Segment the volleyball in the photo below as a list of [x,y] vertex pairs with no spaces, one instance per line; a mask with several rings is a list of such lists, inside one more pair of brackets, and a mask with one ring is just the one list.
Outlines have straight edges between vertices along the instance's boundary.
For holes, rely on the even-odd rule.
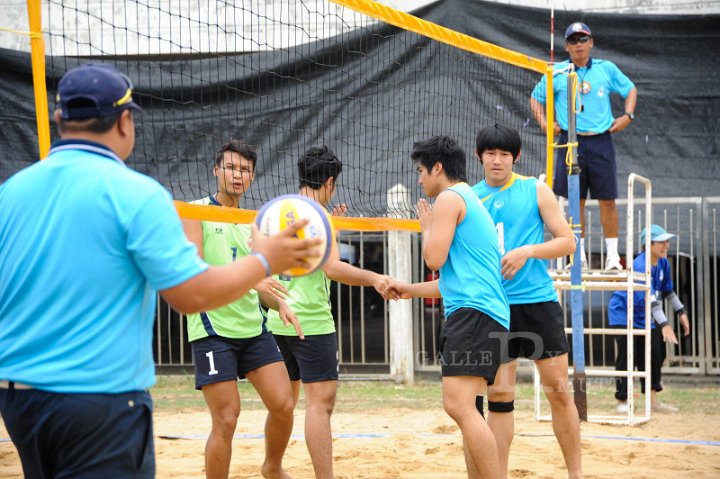
[[307,268],[291,268],[281,274],[294,277],[307,275],[315,271],[325,263],[330,254],[335,236],[331,218],[321,205],[309,198],[299,195],[282,195],[265,204],[259,211],[256,219],[256,223],[260,231],[266,235],[273,235],[279,232],[295,221],[306,218],[310,220],[306,226],[297,232],[297,236],[302,239],[309,238],[320,238],[323,242],[315,248],[319,255],[306,260],[311,265]]

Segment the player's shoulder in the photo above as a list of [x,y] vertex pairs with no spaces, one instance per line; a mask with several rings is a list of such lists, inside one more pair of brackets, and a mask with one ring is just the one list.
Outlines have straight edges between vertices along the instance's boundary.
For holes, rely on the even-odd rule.
[[485,180],[482,180],[471,187],[471,189],[476,195],[480,195],[481,194],[487,190],[487,184]]
[[525,176],[517,173],[513,173],[514,180],[518,182],[526,182],[530,184],[532,184],[537,181],[537,178],[536,178],[532,176]]
[[121,168],[121,172],[116,177],[120,186],[127,195],[147,198],[154,196],[166,196],[170,197],[169,191],[160,183],[155,179],[142,173],[136,171],[128,167]]

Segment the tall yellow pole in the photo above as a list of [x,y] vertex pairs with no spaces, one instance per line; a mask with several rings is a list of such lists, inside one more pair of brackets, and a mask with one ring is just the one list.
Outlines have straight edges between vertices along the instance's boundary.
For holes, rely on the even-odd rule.
[[546,122],[547,126],[546,131],[547,154],[546,165],[546,182],[552,189],[554,178],[554,126],[555,122],[554,101],[553,72],[553,68],[552,64],[549,64],[546,74],[546,107],[547,115]]
[[48,155],[50,147],[50,131],[48,109],[47,92],[45,72],[45,47],[42,32],[41,9],[41,0],[27,0],[27,5],[31,43],[31,57],[38,136],[40,159],[44,159]]

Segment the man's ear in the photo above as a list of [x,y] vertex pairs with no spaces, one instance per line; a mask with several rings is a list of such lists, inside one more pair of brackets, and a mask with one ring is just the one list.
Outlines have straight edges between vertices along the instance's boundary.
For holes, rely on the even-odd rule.
[[434,173],[439,173],[443,171],[443,166],[441,162],[436,162],[433,166],[432,170],[433,170]]
[[326,181],[324,187],[325,185],[328,189],[332,189],[335,185],[335,178],[333,177],[329,177]]
[[518,153],[517,157],[513,160],[513,164],[516,164],[519,160],[522,154],[522,150],[521,149]]
[[134,126],[131,109],[125,109],[121,114],[116,125],[120,133],[124,136],[129,135],[131,130],[134,130]]
[[482,166],[483,162],[481,155],[478,152],[476,147],[474,150],[475,155]]

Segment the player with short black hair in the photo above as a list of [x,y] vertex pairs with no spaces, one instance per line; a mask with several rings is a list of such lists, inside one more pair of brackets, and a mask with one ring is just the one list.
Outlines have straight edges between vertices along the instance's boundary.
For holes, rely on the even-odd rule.
[[[268,326],[275,337],[283,356],[292,384],[295,403],[299,400],[300,385],[302,381],[306,401],[305,439],[311,458],[316,478],[324,479],[333,478],[331,418],[336,399],[339,365],[338,340],[330,302],[330,280],[353,286],[373,286],[377,292],[389,299],[386,292],[391,280],[386,276],[353,266],[340,260],[337,244],[333,243],[330,256],[323,267],[307,275],[294,277],[279,275],[278,279],[288,289],[287,297],[276,303],[286,303],[290,310],[297,316],[304,338],[299,335],[297,330],[283,324],[279,315],[280,305],[270,304],[275,308],[268,311]],[[325,208],[336,194],[338,177],[342,169],[342,163],[330,148],[324,146],[309,148],[298,160],[298,168],[300,183],[299,194],[312,199]]]
[[[196,389],[201,389],[212,418],[212,427],[205,450],[205,473],[208,478],[228,477],[232,451],[232,442],[241,408],[241,401],[236,380],[247,378],[256,390],[268,410],[268,416],[265,426],[265,460],[261,468],[262,476],[268,478],[283,478],[286,474],[282,467],[282,460],[293,428],[293,401],[291,385],[278,346],[268,329],[260,303],[269,296],[281,296],[288,292],[275,278],[269,277],[261,281],[239,299],[220,308],[187,316],[188,336],[193,351]],[[215,194],[193,202],[197,204],[237,207],[254,180],[257,155],[254,147],[234,139],[224,144],[218,151],[213,168],[217,189]],[[200,256],[210,264],[221,265],[228,264],[252,254],[252,225],[210,221],[183,220],[183,225],[188,238],[197,246]],[[298,326],[294,315],[280,302],[280,316],[283,321]]]
[[441,335],[441,367],[443,387],[443,403],[446,411],[462,430],[465,456],[469,477],[499,477],[499,465],[495,439],[476,406],[476,397],[484,395],[488,385],[494,382],[501,358],[501,347],[509,326],[509,308],[501,282],[499,244],[491,218],[464,179],[466,158],[463,150],[454,140],[446,136],[437,136],[415,143],[411,156],[416,165],[420,182],[426,195],[436,199],[432,208],[421,198],[417,208],[423,236],[423,256],[429,269],[440,272],[439,280],[411,285],[396,283],[391,286],[402,297],[443,297],[446,319]]
[[[564,317],[552,280],[547,271],[547,260],[573,254],[575,247],[574,236],[550,188],[535,178],[521,176],[512,170],[521,155],[521,140],[517,131],[506,125],[496,124],[482,129],[477,135],[475,153],[484,170],[485,179],[474,186],[473,190],[489,212],[495,225],[502,255],[503,286],[510,305],[510,332],[507,343],[507,350],[494,382],[488,389],[488,423],[496,438],[500,461],[501,477],[507,476],[510,445],[514,435],[514,407],[517,357],[533,359],[538,369],[543,387],[551,406],[554,430],[564,456],[570,479],[582,478],[579,420],[578,412],[568,391],[568,343],[564,328]],[[545,226],[553,237],[547,241],[544,237]]]
[[314,190],[320,190],[329,178],[333,178],[335,183],[342,170],[342,163],[331,149],[325,145],[318,147],[311,147],[299,158],[297,164],[299,179],[299,188],[309,187]]

